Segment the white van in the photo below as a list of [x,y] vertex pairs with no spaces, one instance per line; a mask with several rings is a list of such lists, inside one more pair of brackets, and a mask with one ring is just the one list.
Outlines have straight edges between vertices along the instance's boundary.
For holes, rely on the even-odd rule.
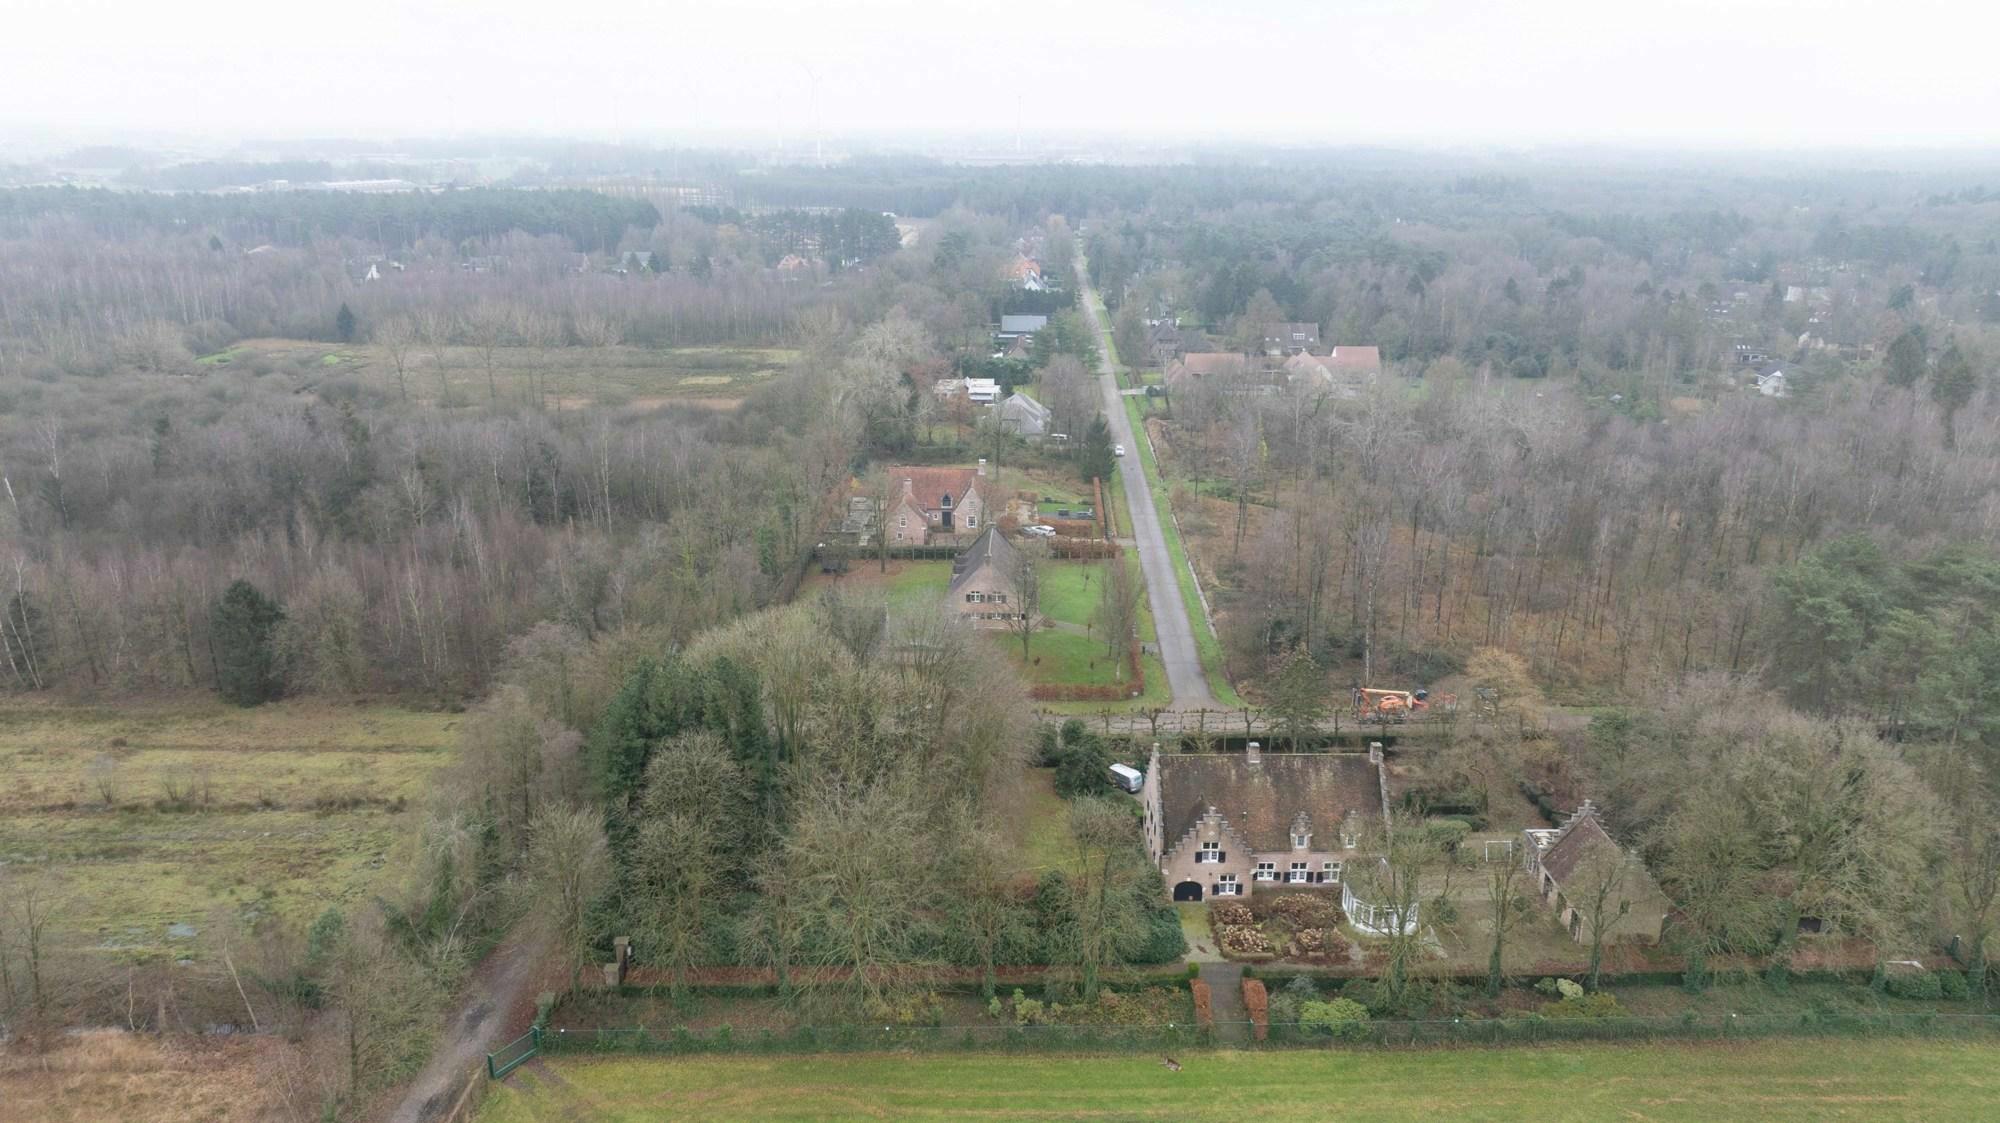
[[1138,770],[1122,764],[1114,763],[1108,767],[1113,783],[1121,789],[1129,793],[1138,793],[1143,786],[1144,774]]

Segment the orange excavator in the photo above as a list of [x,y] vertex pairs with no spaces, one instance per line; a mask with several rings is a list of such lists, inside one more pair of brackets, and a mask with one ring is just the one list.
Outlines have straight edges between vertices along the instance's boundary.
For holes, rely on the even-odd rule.
[[1422,689],[1411,691],[1370,688],[1356,688],[1354,697],[1356,712],[1364,720],[1402,721],[1412,714],[1429,708],[1428,690]]

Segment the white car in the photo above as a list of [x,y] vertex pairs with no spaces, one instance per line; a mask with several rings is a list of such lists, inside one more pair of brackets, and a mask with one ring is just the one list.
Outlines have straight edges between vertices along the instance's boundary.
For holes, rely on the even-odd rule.
[[1023,533],[1033,536],[1045,538],[1053,538],[1058,534],[1055,527],[1045,524],[1038,524],[1025,527]]
[[1114,453],[1116,457],[1123,457],[1125,454],[1125,447],[1121,444],[1116,444],[1114,447]]

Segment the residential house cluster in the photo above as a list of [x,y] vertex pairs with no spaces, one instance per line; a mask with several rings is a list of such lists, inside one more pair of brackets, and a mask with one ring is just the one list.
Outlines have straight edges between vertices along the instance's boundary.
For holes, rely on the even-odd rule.
[[[1229,392],[1273,392],[1287,385],[1306,391],[1350,397],[1356,396],[1379,379],[1383,371],[1380,348],[1370,345],[1337,345],[1320,352],[1317,348],[1318,333],[1315,325],[1281,324],[1266,332],[1267,351],[1259,356],[1225,351],[1186,352],[1172,358],[1165,363],[1165,380],[1170,390],[1185,389],[1191,383],[1213,379]],[[1277,351],[1275,341],[1300,342],[1297,350]]]
[[1303,389],[1345,396],[1355,396],[1382,375],[1382,360],[1379,348],[1371,345],[1323,345],[1319,324],[1306,322],[1278,322],[1260,328],[1261,345],[1254,355],[1223,350],[1206,333],[1180,327],[1177,318],[1163,317],[1148,322],[1147,343],[1152,361],[1163,368],[1169,389],[1184,388],[1192,381],[1215,379],[1229,392],[1271,392],[1289,384]]

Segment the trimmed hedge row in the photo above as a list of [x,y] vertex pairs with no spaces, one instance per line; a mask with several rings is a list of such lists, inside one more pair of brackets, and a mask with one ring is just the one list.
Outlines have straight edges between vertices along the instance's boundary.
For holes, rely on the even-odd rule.
[[680,1027],[662,1036],[642,1027],[571,1033],[560,1030],[542,1035],[540,1052],[554,1054],[648,1054],[872,1052],[894,1050],[969,1051],[1156,1051],[1204,1044],[1209,1035],[1193,1024],[1131,1027],[996,1024],[992,1026],[901,1027],[876,1025],[808,1026],[782,1035],[769,1030],[739,1035],[726,1026],[702,1034]]
[[[2000,1034],[2000,1015],[1895,1014],[1833,1015],[1819,1013],[1703,1016],[1691,1012],[1677,1017],[1578,1019],[1553,1019],[1538,1015],[1504,1019],[1380,1020],[1350,1023],[1338,1041],[1318,1035],[1303,1037],[1298,1022],[1274,1022],[1264,1048],[1405,1047],[1443,1045],[1505,1045],[1556,1042],[1672,1039],[1721,1040],[1784,1036],[1830,1037],[1887,1035],[1965,1038]],[[1210,1044],[1213,1032],[1200,1024],[1122,1027],[1086,1025],[904,1027],[873,1025],[806,1027],[787,1033],[736,1034],[727,1026],[702,1034],[681,1027],[659,1036],[644,1028],[543,1033],[540,1049],[545,1053],[688,1055],[710,1053],[793,1053],[904,1050],[951,1051],[1153,1051]]]

